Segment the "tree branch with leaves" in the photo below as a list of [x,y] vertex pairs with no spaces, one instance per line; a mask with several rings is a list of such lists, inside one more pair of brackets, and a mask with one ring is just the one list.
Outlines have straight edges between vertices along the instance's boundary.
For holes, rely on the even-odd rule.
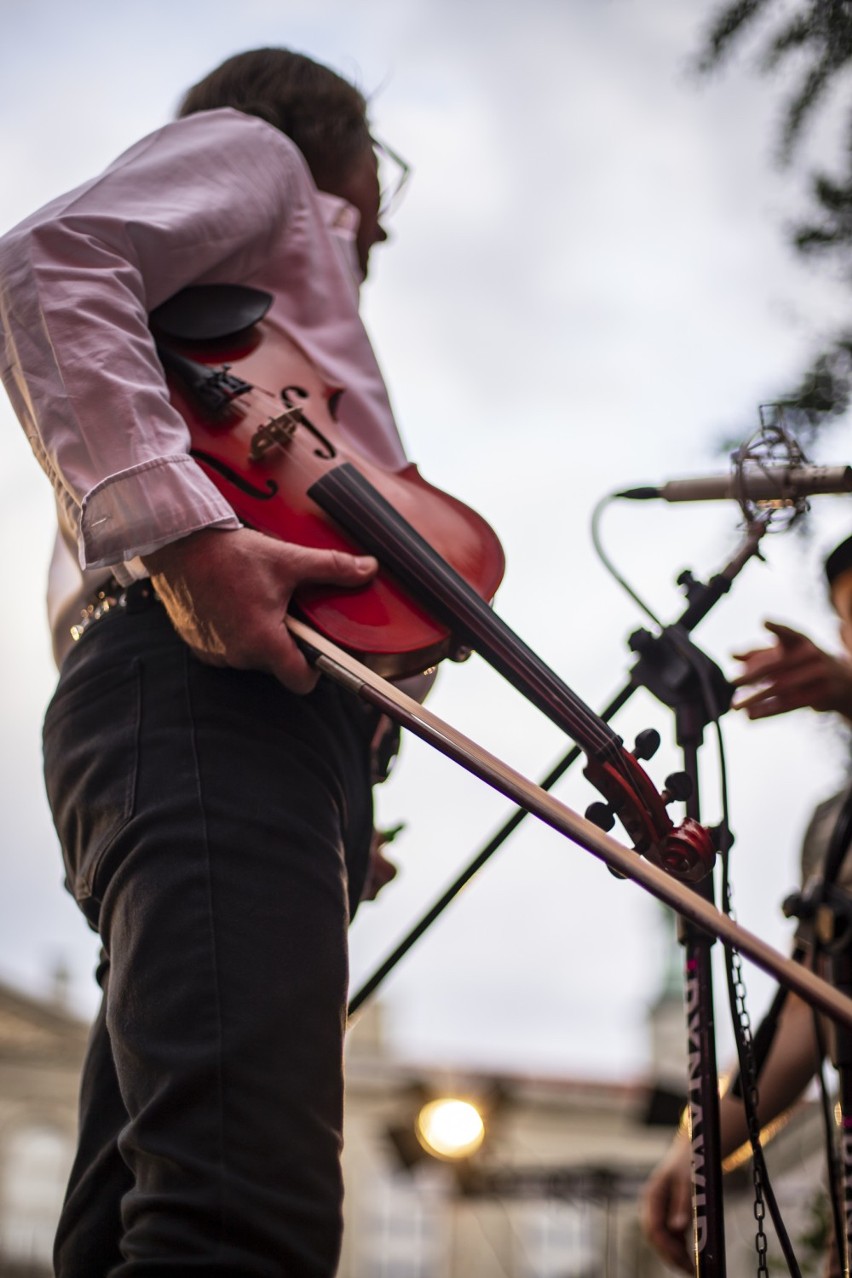
[[[698,70],[706,75],[720,66],[759,19],[768,26],[763,33],[760,64],[763,74],[777,73],[795,54],[796,73],[784,100],[778,149],[778,162],[787,166],[800,158],[805,146],[806,127],[825,104],[830,90],[849,85],[852,62],[852,0],[812,0],[793,7],[784,0],[736,0],[715,11],[697,59]],[[834,175],[811,168],[806,177],[811,213],[790,228],[791,245],[802,257],[833,265],[852,282],[852,92],[850,96],[845,149],[841,163],[843,171]],[[796,427],[803,443],[813,442],[823,425],[845,413],[852,399],[852,321],[849,327],[830,336],[793,388],[779,399],[796,415]]]

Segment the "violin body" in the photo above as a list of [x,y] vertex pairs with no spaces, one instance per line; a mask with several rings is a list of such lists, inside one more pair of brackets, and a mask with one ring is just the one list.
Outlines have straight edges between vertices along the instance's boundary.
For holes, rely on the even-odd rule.
[[[580,745],[588,757],[587,776],[608,801],[604,816],[620,819],[638,851],[676,876],[697,881],[711,868],[716,854],[708,831],[690,819],[675,828],[665,808],[673,796],[660,793],[624,743],[495,613],[489,605],[504,572],[504,556],[495,533],[477,513],[425,481],[411,464],[394,473],[371,463],[348,438],[336,415],[344,389],[326,385],[302,350],[249,300],[249,316],[236,333],[202,304],[231,286],[187,290],[172,300],[189,303],[190,323],[171,324],[169,312],[151,315],[173,403],[188,425],[194,457],[245,524],[276,538],[311,547],[371,553],[381,566],[372,582],[357,590],[303,585],[293,598],[299,612],[324,636],[383,676],[411,675],[462,649],[473,649]],[[235,290],[242,301],[253,290]]]
[[[246,332],[204,343],[169,340],[167,348],[161,344],[171,399],[190,429],[193,456],[246,525],[280,539],[309,547],[361,551],[363,547],[329,518],[308,493],[314,483],[342,463],[349,462],[442,555],[481,598],[491,600],[504,574],[504,556],[497,536],[482,517],[458,500],[427,482],[412,463],[395,473],[381,468],[353,450],[334,416],[342,392],[327,385],[297,345],[267,318]],[[451,626],[435,619],[382,567],[373,582],[357,590],[320,586],[302,586],[294,599],[298,612],[322,633],[387,678],[421,672],[461,646]],[[224,389],[219,406],[208,408],[203,382],[201,394],[189,384],[205,367]],[[229,396],[228,385],[249,388]],[[197,372],[188,376],[183,361],[189,361]]]

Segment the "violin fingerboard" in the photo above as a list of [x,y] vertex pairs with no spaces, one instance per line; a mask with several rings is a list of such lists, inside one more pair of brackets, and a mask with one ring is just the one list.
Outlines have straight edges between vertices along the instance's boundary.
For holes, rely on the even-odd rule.
[[514,633],[456,571],[351,463],[345,462],[329,471],[308,490],[308,496],[403,584],[422,605],[445,624],[459,641],[475,650],[516,688],[583,748],[592,757],[620,764],[622,740]]

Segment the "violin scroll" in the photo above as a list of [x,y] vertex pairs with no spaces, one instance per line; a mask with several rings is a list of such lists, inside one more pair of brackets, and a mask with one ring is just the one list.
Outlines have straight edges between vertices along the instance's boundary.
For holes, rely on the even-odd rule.
[[692,883],[700,881],[713,870],[716,854],[710,831],[692,818],[687,818],[678,827],[673,827],[667,836],[646,855],[648,859],[674,877]]
[[590,758],[583,773],[608,802],[591,804],[585,815],[602,829],[612,828],[614,816],[620,820],[633,843],[635,850],[672,876],[688,882],[698,882],[712,870],[716,854],[710,832],[691,817],[676,827],[666,811],[667,803],[687,797],[685,783],[690,779],[683,774],[672,774],[666,781],[666,789],[660,794],[633,754],[623,749],[616,758],[604,760]]

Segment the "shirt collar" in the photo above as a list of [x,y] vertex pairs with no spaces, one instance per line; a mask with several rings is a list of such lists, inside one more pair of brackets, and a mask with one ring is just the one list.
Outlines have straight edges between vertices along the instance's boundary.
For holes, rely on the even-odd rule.
[[357,209],[346,200],[322,191],[317,191],[317,195],[322,221],[331,234],[338,248],[342,260],[353,282],[356,294],[360,291],[362,276],[357,251],[356,238],[360,217]]

